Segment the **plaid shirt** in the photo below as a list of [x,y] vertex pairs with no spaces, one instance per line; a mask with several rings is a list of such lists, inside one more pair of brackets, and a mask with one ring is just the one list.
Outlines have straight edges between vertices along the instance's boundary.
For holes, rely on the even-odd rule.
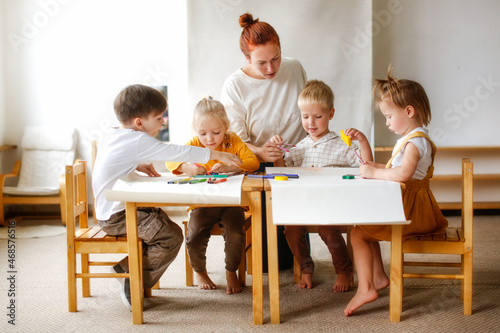
[[347,146],[333,130],[328,133],[319,140],[315,142],[308,136],[300,141],[295,147],[291,148],[289,153],[286,151],[284,158],[286,167],[358,167],[359,163],[354,151],[354,150],[359,148],[355,145]]

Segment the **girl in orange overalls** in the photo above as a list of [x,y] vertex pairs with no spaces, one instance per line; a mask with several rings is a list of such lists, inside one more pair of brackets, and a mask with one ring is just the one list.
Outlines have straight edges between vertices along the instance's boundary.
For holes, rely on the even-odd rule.
[[[403,240],[418,235],[443,231],[448,224],[441,212],[429,187],[429,181],[433,173],[433,165],[436,148],[434,144],[427,135],[428,131],[424,126],[428,125],[431,118],[430,105],[424,89],[419,83],[409,80],[398,80],[391,76],[391,67],[386,80],[377,80],[373,92],[376,105],[386,118],[386,124],[390,130],[403,137],[397,141],[393,151],[392,157],[386,165],[368,162],[360,167],[360,175],[364,178],[382,179],[402,182],[407,186],[403,191],[403,203],[406,219],[413,221],[403,229]],[[358,275],[358,290],[344,311],[346,316],[350,315],[361,306],[378,298],[378,291],[385,288],[389,285],[389,278],[384,271],[379,242],[381,240],[389,241],[391,237],[391,226],[357,226],[352,229],[351,238]]]

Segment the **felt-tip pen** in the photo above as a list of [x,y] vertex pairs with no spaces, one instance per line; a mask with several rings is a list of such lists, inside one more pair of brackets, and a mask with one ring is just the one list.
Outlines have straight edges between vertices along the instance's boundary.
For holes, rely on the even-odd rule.
[[188,178],[179,179],[170,181],[166,182],[169,184],[176,184],[181,182],[184,181],[190,180],[191,179],[190,177]]
[[228,175],[216,174],[211,174],[213,175],[208,174],[206,175],[195,175],[192,177],[197,178],[228,178]]
[[221,183],[227,181],[227,179],[225,178],[221,178],[223,179],[213,179],[208,182],[210,184],[216,184]]
[[188,180],[189,184],[201,183],[207,181],[207,178],[200,178],[198,179],[194,179],[189,181]]

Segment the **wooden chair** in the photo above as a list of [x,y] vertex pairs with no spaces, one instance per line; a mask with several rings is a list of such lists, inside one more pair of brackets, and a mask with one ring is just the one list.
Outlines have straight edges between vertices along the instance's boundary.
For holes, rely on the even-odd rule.
[[[65,225],[64,175],[64,166],[75,161],[76,133],[73,128],[62,128],[57,131],[43,127],[26,127],[21,143],[22,152],[22,160],[15,161],[12,173],[0,175],[0,225],[4,225],[4,205],[59,205],[61,210],[61,220]],[[5,179],[10,178],[18,178],[17,186],[5,186]],[[46,216],[35,216],[38,218]]]
[[[353,262],[353,268],[354,270],[353,251],[350,239],[351,231],[353,227],[353,226],[348,225],[350,226],[341,226],[341,231],[342,233],[346,233],[347,237],[347,249],[352,262]],[[300,265],[294,257],[294,283],[299,283],[301,278],[301,276]],[[318,226],[307,226],[306,229],[308,233],[318,233]],[[351,285],[355,284],[354,283],[354,273],[352,278]]]
[[[91,143],[91,151],[92,167],[92,171],[93,171],[98,149],[98,141],[96,140],[92,140]],[[97,221],[95,207],[95,198],[93,198],[93,201],[94,205],[92,210],[94,221]],[[158,281],[153,287],[152,289],[156,289],[154,290],[160,289],[160,281]],[[146,296],[150,297],[151,295],[151,289],[146,289],[145,292]],[[140,246],[142,246],[142,242],[141,241]]]
[[[460,274],[410,273],[403,272],[402,277],[407,278],[457,279],[461,281],[461,298],[464,304],[464,315],[472,315],[472,266],[473,244],[473,163],[467,158],[462,159],[462,194],[461,223],[461,227],[448,227],[445,234],[420,236],[403,241],[402,249],[403,255],[403,266],[410,266],[451,267],[460,267]],[[404,253],[437,254],[451,254],[460,255],[460,262],[458,262],[406,261],[404,258]]]
[[[97,156],[98,142],[97,140],[92,140],[91,143],[91,160],[92,162],[91,169],[93,172],[96,156]],[[96,217],[95,204],[95,198],[93,198],[93,211],[92,209],[94,221],[97,221]]]
[[[67,234],[68,304],[70,312],[77,312],[77,279],[82,278],[82,291],[83,297],[90,297],[90,278],[131,278],[130,273],[90,273],[90,266],[113,266],[117,262],[101,261],[91,261],[89,257],[90,254],[128,253],[127,237],[113,237],[109,236],[96,225],[88,225],[87,179],[86,165],[85,161],[81,161],[72,165],[68,165],[65,170],[66,192]],[[81,273],[77,273],[77,255],[80,254],[81,260]],[[142,242],[140,242],[140,253],[142,250]],[[75,226],[79,222],[79,229]]]
[[[251,275],[252,269],[252,258],[250,249],[252,244],[251,241],[252,230],[251,229],[251,213],[247,211],[245,214],[245,221],[243,229],[246,235],[246,245],[242,255],[242,259],[238,268],[238,277],[241,285],[246,286],[245,263],[247,273]],[[185,255],[186,277],[186,286],[194,286],[193,273],[193,269],[189,262],[189,258],[187,250],[187,246],[185,246]],[[211,235],[222,235],[223,233],[222,229],[216,224],[211,231]],[[184,229],[184,234],[187,235],[188,229],[188,221],[183,221]],[[246,255],[246,262],[245,259],[245,253]]]

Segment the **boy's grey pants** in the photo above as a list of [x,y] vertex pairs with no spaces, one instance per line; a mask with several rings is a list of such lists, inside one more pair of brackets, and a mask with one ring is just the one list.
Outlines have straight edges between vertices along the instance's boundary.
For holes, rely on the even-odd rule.
[[[182,229],[175,222],[171,221],[167,214],[159,208],[137,208],[138,235],[143,241],[143,274],[144,288],[152,288],[160,278],[164,272],[177,256],[183,241]],[[109,236],[122,236],[126,235],[126,225],[125,210],[112,215],[108,221],[97,221],[102,228]],[[128,256],[118,262],[125,272],[129,272],[128,263]]]

